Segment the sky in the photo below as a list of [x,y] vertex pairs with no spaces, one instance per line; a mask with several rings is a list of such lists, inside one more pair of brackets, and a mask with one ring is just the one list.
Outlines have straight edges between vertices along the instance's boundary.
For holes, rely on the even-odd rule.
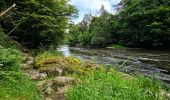
[[92,13],[94,16],[98,10],[99,11],[102,5],[104,5],[105,8],[108,12],[113,13],[114,13],[114,8],[113,10],[112,5],[116,4],[120,2],[120,0],[71,0],[71,1],[70,3],[75,6],[76,6],[76,7],[79,11],[79,16],[78,18],[73,20],[76,24],[77,23],[81,21],[82,21],[82,20],[84,16],[84,14],[88,13]]

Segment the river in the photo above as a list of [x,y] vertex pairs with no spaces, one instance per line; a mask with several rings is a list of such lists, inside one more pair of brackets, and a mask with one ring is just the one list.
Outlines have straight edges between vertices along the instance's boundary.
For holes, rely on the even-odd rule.
[[122,49],[110,48],[96,48],[98,49],[90,48],[85,48],[71,47],[67,45],[61,45],[57,50],[62,52],[64,55],[65,56],[69,57],[70,56],[75,56],[81,60],[84,61],[91,61],[100,64],[104,64],[110,66],[119,66],[118,68],[119,70],[129,74],[133,74],[138,73],[148,76],[151,76],[161,80],[165,81],[169,83],[170,81],[170,51],[166,51],[150,50],[141,49],[129,48]]

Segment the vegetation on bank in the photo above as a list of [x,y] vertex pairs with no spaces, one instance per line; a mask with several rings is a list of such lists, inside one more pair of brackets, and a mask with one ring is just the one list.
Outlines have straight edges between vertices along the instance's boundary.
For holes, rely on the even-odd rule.
[[106,48],[112,48],[123,49],[127,47],[117,44],[114,44],[110,45]]
[[91,14],[86,14],[84,15],[84,19],[79,23],[75,25],[71,25],[70,32],[70,36],[67,37],[67,40],[70,45],[96,46],[99,47],[107,46],[111,44],[120,44],[124,46],[134,47],[149,48],[154,48],[152,47],[161,48],[165,47],[169,48],[170,36],[170,5],[170,1],[168,0],[121,0],[120,4],[114,5],[115,11],[116,9],[116,14],[109,14],[104,8],[104,6],[102,6],[100,11],[98,12],[98,16],[94,16]]
[[76,85],[67,92],[67,99],[70,100],[165,100],[169,99],[165,97],[161,92],[165,90],[162,89],[162,84],[159,82],[147,77],[141,76],[130,76],[123,73],[118,72],[114,70],[107,71],[105,70],[100,70],[102,69],[91,72],[88,76],[81,76],[81,78],[83,82]]
[[1,26],[4,32],[4,34],[8,35],[9,37],[23,45],[29,48],[47,47],[50,45],[54,44],[54,46],[56,46],[61,42],[68,25],[69,19],[76,15],[77,11],[75,7],[70,4],[68,0],[51,0],[53,1],[45,0],[12,0],[8,1],[4,0],[0,0],[0,11],[4,11],[7,9],[14,3],[16,4],[15,8],[10,11],[3,16],[1,17],[0,15],[0,20]]
[[[16,3],[15,9],[11,9],[6,15],[0,16],[0,82],[0,99],[5,100],[37,100],[42,99],[33,83],[20,68],[22,59],[21,54],[23,53],[19,50],[20,46],[24,46],[27,48],[39,48],[43,49],[51,46],[56,46],[63,40],[64,34],[67,38],[69,43],[75,45],[77,44],[95,46],[104,46],[117,43],[127,46],[131,46],[148,47],[153,46],[158,47],[167,46],[170,41],[169,26],[169,13],[170,9],[169,6],[170,2],[167,0],[158,1],[160,0],[123,0],[117,7],[119,12],[115,15],[110,14],[102,7],[98,17],[93,17],[89,14],[87,14],[81,23],[76,25],[71,25],[70,34],[65,34],[69,24],[69,19],[75,15],[77,11],[69,2],[69,0],[51,0],[53,1],[45,0],[0,0],[0,11],[3,11],[7,9],[14,3]],[[146,100],[155,99],[162,100],[166,99],[167,91],[163,89],[163,87],[161,83],[149,78],[141,76],[130,76],[112,69],[108,70],[104,69],[104,66],[99,65],[89,62],[83,62],[73,57],[64,57],[58,54],[50,53],[47,52],[42,54],[37,55],[35,59],[34,70],[45,77],[48,76],[47,79],[54,78],[56,73],[52,73],[52,71],[56,72],[56,68],[62,69],[62,73],[58,75],[73,77],[76,79],[76,84],[70,88],[66,95],[67,99],[71,100],[78,99],[129,99],[133,100],[140,99]],[[46,82],[52,82],[57,83],[54,79]],[[48,86],[46,90],[52,90]],[[52,91],[46,91],[50,93]],[[58,90],[58,83],[57,87]]]
[[51,53],[48,52],[41,54],[38,57],[37,55],[35,65],[39,70],[44,71],[49,69],[47,68],[59,68],[63,70],[62,76],[67,76],[72,77],[76,79],[76,84],[69,86],[69,88],[65,95],[67,100],[104,100],[108,99],[115,100],[138,100],[136,99],[145,100],[166,100],[170,97],[167,97],[168,91],[165,90],[169,88],[170,87],[164,87],[162,83],[157,80],[147,77],[140,75],[131,76],[117,71],[117,70],[112,68],[108,69],[105,69],[104,66],[99,65],[94,63],[86,62],[82,62],[76,58],[74,57],[66,57],[55,55]]
[[0,99],[3,100],[40,100],[41,98],[39,94],[38,94],[35,86],[32,81],[28,78],[24,72],[22,72],[20,67],[23,59],[21,55],[22,54],[18,47],[10,40],[9,40],[2,31],[1,27],[0,30]]
[[19,51],[15,49],[5,48],[1,46],[0,47],[0,81],[0,99],[3,100],[35,100],[39,100],[40,98],[39,94],[38,94],[34,85],[32,81],[21,71],[20,67],[21,61],[22,59]]
[[26,48],[32,48],[36,49],[39,48],[43,48],[43,49],[52,45],[57,46],[61,41],[67,28],[68,22],[71,17],[75,16],[77,11],[75,7],[70,4],[68,0],[51,0],[53,1],[45,0],[1,0],[0,3],[0,80],[0,99],[5,100],[37,100],[41,99],[33,83],[20,68],[21,62],[23,52],[19,51],[20,49],[24,50]]

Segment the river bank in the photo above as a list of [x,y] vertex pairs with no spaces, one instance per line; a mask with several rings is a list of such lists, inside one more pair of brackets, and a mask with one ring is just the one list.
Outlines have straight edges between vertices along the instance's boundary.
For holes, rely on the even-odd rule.
[[[66,52],[62,54],[57,52],[62,50],[61,48],[56,51],[50,52],[46,51],[40,53],[34,57],[28,54],[20,52],[22,55],[22,63],[20,62],[14,62],[16,56],[15,53],[9,53],[12,57],[10,61],[11,67],[15,68],[19,68],[23,74],[13,74],[19,77],[13,82],[15,83],[16,81],[18,85],[12,84],[10,88],[2,83],[0,86],[6,86],[1,88],[0,89],[2,90],[6,88],[11,89],[6,92],[1,92],[0,94],[3,99],[15,100],[23,98],[26,100],[30,100],[34,99],[39,100],[45,99],[46,100],[86,100],[91,98],[95,99],[123,99],[127,98],[133,100],[139,99],[142,100],[149,100],[153,99],[162,100],[166,100],[170,98],[169,91],[169,87],[167,84],[166,86],[159,81],[153,78],[145,77],[142,75],[129,75],[118,71],[116,67],[112,66],[113,67],[108,67],[108,65],[98,64],[92,61],[82,59],[77,56],[70,55],[70,53]],[[17,92],[9,93],[17,88]],[[7,85],[14,83],[9,80]],[[14,77],[8,73],[4,75],[9,75],[9,77]],[[16,63],[17,63],[17,67],[12,65]],[[14,96],[15,93],[18,93],[17,97]],[[18,64],[22,64],[20,68]],[[22,82],[21,86],[18,82]],[[16,85],[16,88],[12,87]],[[9,59],[8,57],[5,59]],[[22,78],[22,80],[19,79]],[[67,49],[69,48],[64,48]],[[121,67],[123,66],[118,66]]]
[[92,98],[97,100],[110,99],[123,99],[128,98],[132,100],[136,100],[137,98],[141,100],[149,100],[154,99],[161,100],[165,100],[170,97],[168,97],[168,91],[165,90],[169,88],[167,87],[164,91],[163,86],[163,84],[156,80],[138,75],[134,76],[133,74],[133,76],[119,72],[115,69],[113,68],[105,69],[105,66],[98,64],[93,63],[89,61],[82,61],[74,57],[65,57],[58,54],[54,54],[49,52],[44,52],[46,53],[39,54],[34,60],[34,68],[26,68],[27,71],[30,76],[36,85],[39,91],[43,92],[46,100],[86,100]]
[[169,82],[170,80],[169,70],[170,66],[170,52],[168,51],[149,50],[142,49],[126,48],[84,48],[74,47],[70,47],[67,45],[63,45],[58,48],[58,51],[61,51],[64,55],[64,56],[68,57],[72,55],[73,55],[82,60],[83,61],[92,61],[99,64],[102,64],[114,66],[121,66],[121,68],[119,68],[119,71],[122,71],[129,74],[133,74],[138,73],[148,76],[156,77],[158,79],[163,80],[167,82]]

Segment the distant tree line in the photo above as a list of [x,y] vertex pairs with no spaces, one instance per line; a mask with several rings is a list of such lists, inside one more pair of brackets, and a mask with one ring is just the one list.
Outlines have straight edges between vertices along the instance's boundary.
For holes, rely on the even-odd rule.
[[[99,16],[93,16],[90,14],[86,14],[86,15],[83,20],[83,21],[75,25],[74,24],[70,25],[70,33],[68,37],[67,35],[67,42],[71,45],[95,46],[97,47],[106,46],[114,43],[126,46],[133,47],[151,48],[152,47],[170,47],[170,0],[122,0],[118,5],[114,5],[114,7],[117,11],[116,14],[110,14],[105,10],[103,6],[102,6],[100,11]],[[86,18],[90,16],[92,17],[90,18]],[[85,24],[88,23],[90,24]]]

